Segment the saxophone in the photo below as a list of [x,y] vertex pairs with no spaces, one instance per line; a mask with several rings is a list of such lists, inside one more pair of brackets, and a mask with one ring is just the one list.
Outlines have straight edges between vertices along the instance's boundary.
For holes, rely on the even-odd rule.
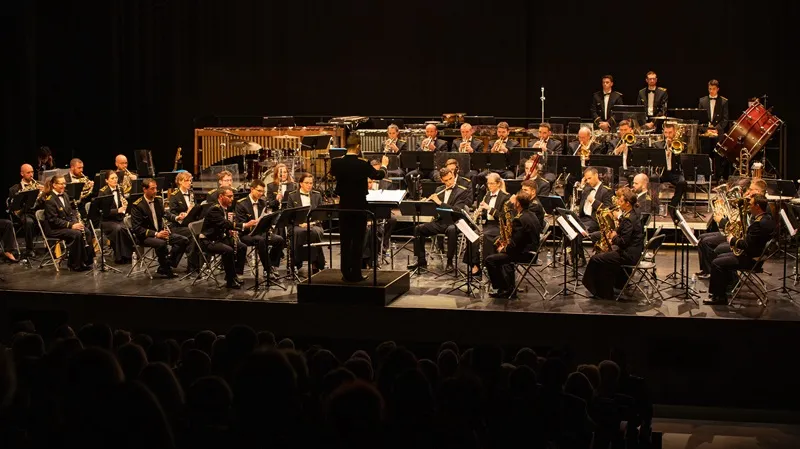
[[500,224],[499,229],[500,233],[498,238],[494,243],[497,248],[502,247],[506,247],[510,241],[513,228],[513,220],[517,215],[514,214],[514,210],[510,200],[503,205],[503,215],[499,218]]
[[594,244],[595,252],[606,252],[611,250],[611,240],[608,235],[619,227],[619,220],[616,215],[618,208],[616,205],[609,208],[602,204],[596,211],[596,217],[600,230],[601,238]]

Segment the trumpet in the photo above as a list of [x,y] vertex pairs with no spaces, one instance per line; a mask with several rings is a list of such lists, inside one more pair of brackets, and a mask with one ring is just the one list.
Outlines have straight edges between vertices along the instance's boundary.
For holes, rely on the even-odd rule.
[[393,152],[392,148],[391,147],[392,144],[395,143],[395,139],[390,139],[392,138],[388,139],[384,142],[384,152]]
[[491,149],[490,152],[495,153],[504,153],[508,151],[506,147],[505,142],[501,139],[497,139]]
[[471,148],[471,141],[465,140],[463,140],[459,146],[459,152],[470,152]]
[[546,149],[546,141],[543,139],[539,138],[532,146],[532,148],[537,148]]
[[420,148],[423,151],[433,151],[428,148],[434,141],[435,138],[431,137],[428,137],[421,143]]

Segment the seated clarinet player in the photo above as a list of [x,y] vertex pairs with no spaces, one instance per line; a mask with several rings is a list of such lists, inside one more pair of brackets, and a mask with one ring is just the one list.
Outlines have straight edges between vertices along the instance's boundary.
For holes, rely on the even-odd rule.
[[[190,242],[185,236],[171,232],[164,219],[164,200],[157,195],[157,182],[153,179],[145,179],[142,183],[143,196],[135,200],[130,210],[131,220],[131,230],[141,246],[154,248],[159,264],[157,273],[166,278],[174,278],[173,268],[177,267]],[[167,248],[168,244],[171,248]]]
[[105,179],[106,185],[98,191],[98,197],[113,196],[113,201],[110,209],[102,211],[102,217],[101,228],[105,237],[109,239],[114,253],[116,264],[125,264],[130,263],[133,252],[133,244],[128,233],[124,229],[123,219],[127,211],[127,201],[123,195],[121,187],[118,183],[118,177],[116,172],[109,170],[105,172]]
[[610,243],[608,251],[596,252],[590,259],[583,277],[583,283],[587,290],[596,298],[614,300],[614,288],[621,289],[625,284],[627,275],[621,267],[623,265],[633,265],[638,261],[643,249],[644,240],[641,220],[635,207],[637,198],[630,188],[623,187],[617,190],[616,202],[619,210],[618,226],[613,230],[607,230],[606,234],[600,237]]
[[[457,227],[453,224],[446,224],[442,216],[437,216],[434,221],[417,225],[414,230],[415,239],[414,244],[417,263],[408,266],[409,271],[419,268],[427,268],[427,263],[425,245],[425,237],[444,233],[447,238],[447,271],[452,270],[457,246]],[[440,207],[445,206],[454,209],[463,209],[468,203],[470,194],[468,189],[458,184],[452,171],[448,168],[441,168],[440,173],[440,179],[445,184],[427,199],[434,202]]]
[[[306,246],[309,238],[311,244],[321,242],[324,231],[317,223],[311,222],[311,228],[307,230],[307,222],[296,223],[293,229],[293,259],[295,268],[301,269],[303,261],[308,260],[308,250]],[[312,174],[306,172],[298,175],[299,189],[288,194],[288,208],[309,207],[313,209],[319,207],[323,202],[321,193],[313,189],[314,182]],[[311,249],[311,258],[309,271],[310,275],[325,268],[325,255],[321,248],[314,245]]]
[[245,223],[236,223],[233,219],[233,214],[226,211],[232,206],[234,198],[233,190],[229,187],[222,187],[218,188],[218,203],[211,206],[206,214],[203,224],[202,233],[205,237],[201,242],[208,253],[221,255],[226,281],[226,288],[239,289],[243,283],[237,276],[243,274],[246,258],[247,246],[238,240],[238,232],[256,225],[256,219]]
[[525,263],[529,262],[539,244],[541,228],[536,218],[529,208],[531,198],[527,193],[521,192],[515,196],[513,205],[514,209],[510,234],[499,239],[496,253],[485,258],[485,262],[492,286],[497,291],[489,295],[494,298],[516,298],[515,285],[515,272],[514,263]]
[[89,228],[85,227],[78,214],[72,205],[71,200],[65,192],[66,182],[64,176],[55,175],[50,180],[42,198],[42,202],[45,214],[45,221],[43,225],[47,237],[65,240],[69,255],[68,260],[68,267],[74,271],[84,271],[91,270],[95,253],[92,243],[92,236]]
[[471,260],[467,259],[467,253],[464,254],[464,261],[470,268],[473,275],[480,276],[480,260],[496,253],[495,243],[500,234],[500,222],[504,214],[512,211],[504,208],[511,195],[506,192],[503,180],[497,173],[490,173],[486,179],[487,192],[478,206],[476,213],[480,213],[478,220],[483,221],[483,243],[480,247],[480,239],[472,243],[471,254]]
[[282,163],[276,165],[274,169],[272,182],[267,185],[266,196],[267,205],[271,210],[275,211],[282,208],[287,199],[287,194],[297,189],[297,185],[294,180],[286,165]]
[[[248,246],[252,246],[256,247],[261,262],[265,273],[271,273],[271,267],[279,267],[285,242],[283,237],[275,233],[270,233],[269,241],[264,234],[253,235],[242,233],[240,237],[241,242]],[[263,197],[265,190],[265,184],[259,179],[251,181],[250,190],[250,194],[246,197],[239,200],[235,207],[236,222],[241,223],[247,223],[258,220],[262,215],[267,214],[267,203]],[[247,226],[245,230],[250,230]]]
[[177,234],[185,237],[190,244],[187,251],[187,272],[192,272],[197,270],[200,265],[200,255],[192,241],[192,236],[185,218],[194,207],[200,207],[195,201],[192,185],[193,178],[190,173],[185,171],[177,173],[175,181],[177,187],[172,192],[168,200],[168,208],[164,213],[165,218],[170,224],[170,230],[172,234]]
[[[375,227],[376,231],[377,246],[384,254],[389,252],[392,232],[397,222],[396,217],[392,216],[388,220],[379,219],[377,227]],[[362,268],[367,268],[373,259],[372,242],[372,234],[373,224],[368,221],[367,231],[364,237],[364,243],[362,257],[363,261]],[[375,188],[378,186],[379,182],[368,178],[368,190],[380,190]],[[379,183],[387,183],[380,189],[387,190],[392,189],[392,183],[384,179]],[[378,170],[381,166],[379,161],[374,160],[370,164]]]

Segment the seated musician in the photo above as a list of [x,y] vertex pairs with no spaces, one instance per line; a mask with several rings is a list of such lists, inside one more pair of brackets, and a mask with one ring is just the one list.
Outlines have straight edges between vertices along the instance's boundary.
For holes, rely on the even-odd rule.
[[562,141],[552,138],[552,129],[549,123],[544,122],[544,123],[539,124],[538,131],[538,139],[532,146],[533,148],[542,149],[543,160],[546,160],[547,155],[551,154],[562,155],[563,149]]
[[[66,181],[68,184],[75,183],[84,183],[78,204],[80,206],[86,202],[91,195],[94,182],[87,177],[84,173],[84,164],[79,158],[73,158],[70,162],[69,172],[65,176]],[[85,208],[79,207],[79,211],[85,212]]]
[[477,152],[484,152],[484,144],[482,140],[473,138],[474,128],[468,123],[463,123],[460,128],[460,132],[462,137],[454,140],[451,147],[452,152],[470,153]]
[[[232,173],[227,170],[223,170],[217,173],[218,183],[218,188],[213,189],[208,192],[205,202],[208,204],[219,204],[218,200],[219,190],[220,187],[227,187],[233,189],[232,185],[233,181]],[[229,206],[233,208],[233,205]],[[230,213],[233,210],[229,210]]]
[[[727,237],[721,231],[725,228],[728,221],[732,219],[739,219],[739,217],[727,217],[720,215],[723,211],[714,210],[713,221],[709,224],[719,229],[719,231],[713,232],[706,232],[700,235],[698,246],[698,252],[700,271],[696,274],[699,279],[706,279],[710,277],[711,269],[711,265],[716,257],[731,252],[730,246],[727,242]],[[749,186],[745,192],[743,197],[748,199],[758,194],[765,195],[767,186],[763,179],[755,179],[749,182]],[[748,183],[747,179],[741,182]],[[731,207],[736,207],[732,202]]]
[[[545,221],[545,211],[541,203],[538,198],[538,190],[537,183],[532,180],[524,180],[521,184],[521,191],[530,195],[531,199],[529,208],[534,214],[541,225],[544,226]],[[512,194],[512,200],[514,197]]]
[[601,80],[602,84],[602,90],[598,91],[593,94],[591,112],[592,117],[595,127],[606,132],[612,132],[614,127],[614,119],[612,115],[612,108],[616,105],[623,105],[622,94],[613,90],[614,82],[612,75],[604,75]]
[[130,263],[133,252],[133,244],[128,233],[124,228],[123,219],[127,211],[127,202],[123,195],[121,186],[118,183],[118,177],[116,172],[108,169],[105,173],[105,179],[106,185],[98,192],[98,197],[114,196],[109,209],[101,211],[102,215],[101,228],[104,236],[110,240],[114,255],[116,264],[125,264]]
[[643,173],[638,173],[633,180],[633,192],[637,195],[636,208],[640,215],[645,214],[652,214],[652,198],[649,192],[649,177]]
[[650,70],[646,75],[646,79],[647,87],[638,91],[637,105],[645,105],[647,121],[645,127],[649,129],[655,129],[655,124],[652,117],[661,117],[666,116],[667,112],[668,96],[667,89],[662,87],[657,87],[657,74]]
[[[180,260],[190,243],[189,239],[182,235],[171,232],[164,219],[164,202],[162,198],[156,195],[158,190],[157,183],[154,179],[144,179],[142,185],[143,196],[134,201],[130,209],[131,221],[131,230],[141,246],[154,248],[159,264],[157,273],[166,278],[174,278],[173,268],[177,267]],[[168,244],[171,248],[167,248]]]
[[629,120],[623,120],[619,122],[617,129],[617,136],[610,140],[608,144],[609,153],[615,155],[623,155],[623,167],[627,167],[627,162],[628,161],[630,149],[641,146],[636,142],[630,145],[622,139],[624,139],[626,135],[633,135],[633,130]]
[[[311,222],[311,228],[307,230],[307,222],[296,223],[293,229],[293,261],[296,269],[301,269],[303,261],[308,260],[308,249],[306,245],[310,237],[310,244],[321,242],[324,231],[317,223]],[[313,189],[313,176],[306,172],[298,175],[299,189],[288,194],[288,208],[307,207],[313,209],[319,207],[323,201],[321,193]],[[310,274],[325,269],[325,258],[324,251],[318,246],[311,246]]]
[[44,210],[45,220],[43,224],[47,237],[64,240],[68,251],[68,267],[74,271],[86,271],[92,268],[95,252],[91,243],[93,237],[89,228],[84,226],[72,204],[71,200],[65,192],[66,182],[63,176],[55,175],[50,180],[45,188],[42,198],[42,203]]
[[16,248],[16,243],[15,241],[16,237],[13,224],[9,219],[0,219],[0,241],[2,242],[3,250],[3,254],[10,263],[17,263],[19,261],[12,252]]
[[[420,145],[417,151],[441,152],[448,151],[448,145],[447,141],[438,138],[438,130],[435,124],[429,124],[425,127],[426,137],[420,143]],[[418,170],[414,169],[408,172],[405,177],[406,183],[407,186],[411,186],[413,177],[419,175],[421,179],[427,179],[434,180],[434,175],[437,170],[422,170],[421,174]]]
[[623,187],[617,190],[616,202],[620,212],[617,228],[600,237],[608,240],[610,250],[593,254],[588,263],[583,278],[583,284],[590,293],[596,298],[614,300],[614,287],[621,289],[626,281],[626,274],[620,266],[636,264],[643,250],[644,236],[641,220],[635,207],[637,200],[636,194],[628,187]]
[[497,249],[497,253],[489,256],[484,260],[492,285],[496,292],[489,295],[494,298],[516,298],[515,285],[515,272],[514,263],[525,263],[529,262],[539,244],[541,228],[534,214],[529,209],[531,197],[527,193],[521,192],[515,196],[514,205],[514,216],[511,226],[511,233],[507,242],[501,241]]
[[595,142],[592,138],[592,130],[587,127],[581,127],[578,132],[578,140],[569,144],[571,154],[576,155],[584,155],[588,158],[592,154],[603,154],[605,150],[605,146]]
[[671,123],[667,123],[663,125],[664,141],[656,142],[654,146],[665,150],[666,162],[666,166],[660,178],[660,182],[673,184],[675,188],[675,192],[670,202],[669,208],[670,214],[673,220],[677,219],[676,212],[686,190],[687,184],[683,175],[679,156],[674,154],[671,147],[676,131],[675,124]]
[[280,209],[282,204],[286,202],[286,194],[297,189],[297,185],[294,180],[286,165],[282,163],[275,165],[274,169],[272,182],[267,185],[266,196],[267,206],[274,211]]
[[548,196],[551,191],[551,186],[549,181],[540,176],[540,173],[543,168],[543,164],[541,163],[541,159],[535,164],[536,155],[525,161],[524,172],[517,178],[525,181],[530,180],[536,184],[537,190],[541,196]]
[[[271,232],[268,241],[264,234],[252,235],[243,232],[240,236],[241,242],[248,246],[252,246],[256,247],[260,259],[265,273],[271,273],[271,267],[279,267],[285,243],[284,238],[276,233]],[[246,197],[239,200],[235,207],[236,223],[249,223],[254,220],[257,222],[262,215],[267,213],[267,201],[263,198],[265,191],[265,185],[262,180],[256,179],[251,182],[250,189],[250,194]],[[245,231],[252,232],[251,227],[245,226]]]
[[[408,149],[407,141],[399,139],[399,127],[395,124],[390,124],[387,129],[387,135],[388,137],[384,144],[384,152],[387,153],[397,154]],[[388,173],[390,177],[402,177],[404,173],[403,169],[398,167],[397,169],[389,170]]]
[[727,179],[731,172],[732,168],[730,161],[725,157],[719,155],[715,150],[716,145],[719,140],[719,136],[725,133],[727,129],[729,121],[729,116],[728,99],[719,95],[719,80],[713,79],[708,82],[708,95],[700,98],[698,108],[703,109],[707,111],[707,117],[706,130],[701,136],[701,140],[702,152],[714,158],[714,166],[718,167],[717,174],[720,180]]
[[[596,217],[597,210],[602,204],[606,207],[612,207],[614,195],[610,187],[603,184],[600,180],[598,174],[597,169],[593,167],[589,167],[584,170],[583,182],[584,186],[582,190],[578,216],[587,233],[584,237],[595,237],[599,227]],[[573,261],[576,256],[583,260],[585,260],[581,246],[581,239],[577,238],[572,241]]]
[[234,192],[230,187],[222,186],[218,190],[218,203],[211,205],[203,222],[202,234],[206,237],[200,242],[208,253],[221,255],[225,276],[227,288],[239,289],[243,283],[236,274],[243,274],[246,258],[247,246],[236,238],[233,234],[256,225],[256,220],[252,220],[242,223],[238,223],[232,220],[233,214],[228,212],[234,200]]
[[[34,255],[34,246],[33,241],[34,229],[36,225],[34,211],[39,205],[39,200],[35,204],[31,204],[23,214],[21,210],[11,211],[8,212],[15,214],[12,220],[22,229],[25,239],[26,251],[27,255]],[[23,164],[20,168],[20,173],[21,179],[19,183],[13,185],[9,188],[8,201],[9,209],[12,204],[14,198],[18,193],[36,189],[41,191],[46,187],[34,179],[34,169],[32,165],[28,164]],[[43,198],[40,193],[38,200]]]
[[[467,177],[460,175],[460,168],[459,163],[457,159],[448,159],[445,164],[445,168],[448,168],[455,176],[455,183],[465,188],[469,191],[469,195],[468,204],[472,204],[473,200],[473,194],[472,181]],[[441,176],[442,170],[437,170],[434,176],[436,182],[441,182]]]
[[[508,154],[511,149],[520,146],[519,142],[508,137],[509,133],[509,126],[507,122],[499,122],[496,131],[498,139],[489,142],[490,153],[495,153]],[[495,168],[491,169],[491,172],[499,174],[503,179],[514,179],[514,172],[505,167],[506,168]],[[479,182],[485,183],[486,176],[490,171],[484,171],[479,176]]]
[[749,198],[748,208],[752,218],[745,235],[741,238],[727,235],[727,240],[731,247],[742,251],[741,255],[737,256],[732,252],[720,255],[714,259],[711,265],[710,287],[709,292],[711,296],[711,300],[705,300],[703,304],[718,305],[728,305],[727,289],[729,285],[735,278],[735,270],[753,268],[756,261],[761,255],[768,241],[772,238],[776,225],[771,214],[767,213],[768,201],[764,195],[757,194]]
[[[378,246],[384,254],[388,252],[391,244],[391,240],[392,232],[398,220],[393,215],[387,220],[379,219],[379,225],[375,228],[377,233],[376,237]],[[361,267],[366,268],[373,259],[372,254],[372,231],[373,227],[370,221],[364,239],[364,244],[362,256],[363,262]],[[389,190],[393,189],[392,183],[384,179],[379,182],[368,178],[368,190]],[[370,163],[376,170],[381,168],[381,161],[374,160]],[[380,189],[375,188],[381,183]]]
[[[453,264],[457,246],[457,227],[453,224],[446,224],[442,216],[437,216],[433,221],[417,225],[414,230],[415,240],[414,244],[417,263],[408,266],[409,271],[419,268],[427,268],[427,263],[425,245],[425,237],[444,233],[447,237],[447,264],[446,268],[448,271],[454,268]],[[440,173],[440,179],[445,184],[427,199],[435,202],[440,207],[444,206],[454,209],[462,209],[469,204],[470,191],[465,187],[456,183],[455,174],[448,168],[441,168]]]
[[115,157],[115,164],[116,168],[115,171],[123,173],[123,179],[119,180],[120,185],[124,195],[127,197],[129,194],[131,189],[132,181],[137,179],[137,174],[128,170],[128,160],[126,156],[120,154]]
[[[200,207],[195,201],[192,186],[192,175],[188,172],[182,171],[176,175],[175,182],[177,186],[172,192],[168,201],[168,210],[165,211],[165,218],[169,221],[171,233],[186,237],[190,243],[192,238],[191,233],[188,227],[189,223],[184,221],[189,212],[196,206]],[[200,256],[195,245],[190,244],[187,253],[187,271],[190,272],[196,271],[200,265]]]
[[496,249],[495,242],[500,234],[500,222],[503,218],[505,211],[504,206],[511,196],[505,190],[505,186],[501,177],[496,173],[490,173],[487,177],[486,183],[487,187],[487,192],[479,204],[480,215],[478,220],[483,221],[483,241],[482,248],[478,246],[481,240],[471,243],[472,247],[471,252],[472,259],[468,261],[466,251],[464,255],[464,262],[471,267],[472,274],[480,277],[480,260],[496,253]]

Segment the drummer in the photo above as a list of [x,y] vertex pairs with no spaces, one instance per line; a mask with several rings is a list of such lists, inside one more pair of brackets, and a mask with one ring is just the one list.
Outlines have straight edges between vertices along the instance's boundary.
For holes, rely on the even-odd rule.
[[731,172],[731,164],[728,159],[719,155],[714,150],[719,140],[719,136],[725,133],[727,129],[729,121],[728,99],[719,95],[719,80],[713,79],[708,82],[708,95],[700,98],[698,108],[706,111],[707,115],[707,130],[700,136],[701,147],[703,152],[714,158],[716,173],[720,181],[727,179]]

